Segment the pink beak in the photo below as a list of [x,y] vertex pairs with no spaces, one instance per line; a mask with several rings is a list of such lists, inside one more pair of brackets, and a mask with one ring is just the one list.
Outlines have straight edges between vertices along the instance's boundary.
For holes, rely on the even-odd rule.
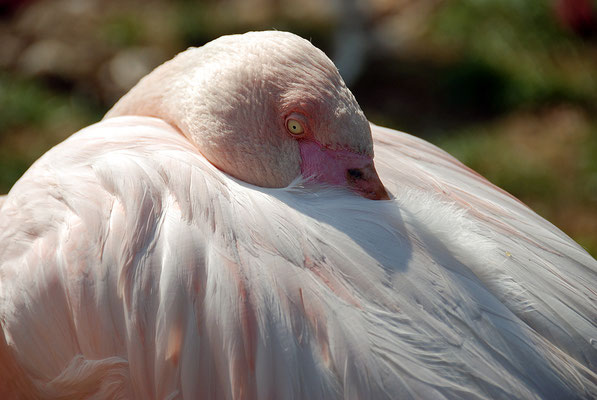
[[388,200],[389,196],[375,169],[372,157],[343,149],[329,149],[312,140],[299,141],[302,162],[301,169],[303,176],[311,178],[318,182],[347,187],[366,198],[374,200]]

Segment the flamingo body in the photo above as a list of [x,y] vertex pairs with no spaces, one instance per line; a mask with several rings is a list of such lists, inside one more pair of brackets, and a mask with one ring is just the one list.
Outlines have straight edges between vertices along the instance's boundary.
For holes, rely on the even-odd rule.
[[[392,199],[375,202],[357,188],[299,176],[284,187],[264,187],[244,182],[217,168],[178,127],[161,117],[114,115],[73,135],[35,163],[0,204],[0,318],[4,335],[0,339],[0,394],[7,398],[272,399],[326,399],[597,398],[597,262],[571,239],[519,202],[433,145],[400,132],[371,125],[376,168]],[[357,158],[368,157],[365,149]]]

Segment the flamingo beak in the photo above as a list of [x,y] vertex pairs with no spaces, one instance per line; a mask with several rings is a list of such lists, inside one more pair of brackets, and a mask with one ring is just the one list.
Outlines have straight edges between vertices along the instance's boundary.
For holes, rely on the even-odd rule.
[[345,186],[366,198],[376,200],[389,200],[389,196],[376,171],[371,155],[360,154],[346,149],[328,149],[313,140],[298,141],[302,161],[301,166],[301,172],[303,176],[310,177],[316,181],[333,185]]
[[389,196],[382,182],[381,181],[373,163],[372,162],[361,168],[349,168],[346,172],[346,179],[349,187],[365,198],[376,200],[390,200]]

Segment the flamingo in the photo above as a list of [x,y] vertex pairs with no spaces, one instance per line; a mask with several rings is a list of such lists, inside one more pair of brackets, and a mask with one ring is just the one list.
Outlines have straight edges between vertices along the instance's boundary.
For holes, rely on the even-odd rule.
[[308,41],[292,34],[275,31],[226,36],[180,54],[146,76],[96,124],[79,131],[41,157],[13,187],[0,206],[0,397],[26,399],[512,399],[597,398],[597,262],[570,238],[514,198],[433,145],[407,134],[370,124],[330,60]]

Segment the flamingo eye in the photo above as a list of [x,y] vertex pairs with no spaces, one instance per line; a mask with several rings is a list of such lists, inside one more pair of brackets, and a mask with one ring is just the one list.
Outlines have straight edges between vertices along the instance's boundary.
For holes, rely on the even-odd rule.
[[293,135],[300,135],[304,133],[304,129],[301,123],[295,119],[288,119],[287,124],[287,130]]

